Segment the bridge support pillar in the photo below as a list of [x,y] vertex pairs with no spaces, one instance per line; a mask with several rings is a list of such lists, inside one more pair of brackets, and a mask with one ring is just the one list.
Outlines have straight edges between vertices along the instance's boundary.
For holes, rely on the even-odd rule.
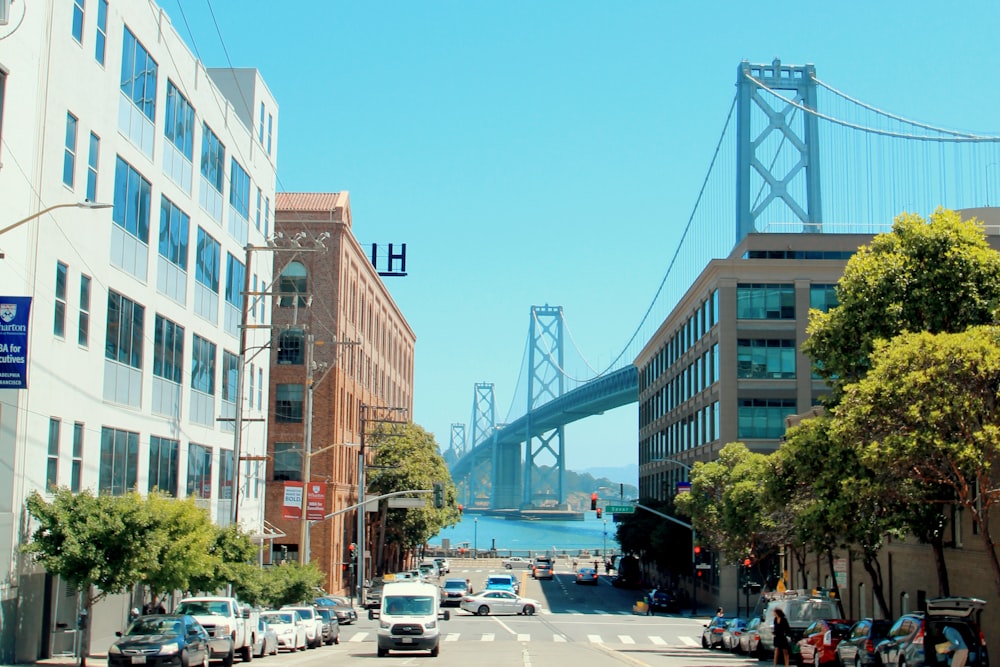
[[494,449],[491,505],[491,509],[515,509],[519,507],[521,491],[520,475],[521,467],[521,443],[506,443],[504,444],[495,444]]

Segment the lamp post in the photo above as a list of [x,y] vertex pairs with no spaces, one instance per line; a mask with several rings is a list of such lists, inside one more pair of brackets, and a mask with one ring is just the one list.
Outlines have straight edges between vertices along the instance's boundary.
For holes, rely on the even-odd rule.
[[35,213],[21,219],[1,229],[0,234],[1,235],[30,221],[40,217],[54,210],[62,208],[101,209],[113,207],[113,204],[87,201],[76,202],[56,204],[45,208]]
[[474,517],[474,543],[473,558],[476,559],[478,558],[478,517]]
[[604,543],[603,548],[602,555],[607,562],[607,521],[605,518],[603,521],[603,535]]

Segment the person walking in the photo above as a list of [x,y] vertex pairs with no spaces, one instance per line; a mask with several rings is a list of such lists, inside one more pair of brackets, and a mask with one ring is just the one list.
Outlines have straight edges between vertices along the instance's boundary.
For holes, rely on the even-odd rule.
[[152,614],[165,614],[166,610],[164,605],[159,599],[158,595],[153,594],[151,602],[146,605],[143,610],[143,615]]
[[783,653],[785,667],[789,667],[790,661],[790,641],[791,629],[783,609],[777,608],[774,611],[773,629],[774,651],[774,666],[778,667],[779,656]]

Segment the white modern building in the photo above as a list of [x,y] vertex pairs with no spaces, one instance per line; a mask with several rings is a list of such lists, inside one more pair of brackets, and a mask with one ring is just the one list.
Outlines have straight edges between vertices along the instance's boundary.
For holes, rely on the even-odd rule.
[[[26,662],[73,649],[77,602],[59,582],[27,561],[18,549],[31,531],[24,505],[28,494],[61,486],[104,494],[160,489],[181,497],[193,494],[220,525],[236,519],[250,532],[262,532],[268,352],[252,357],[268,343],[270,306],[260,295],[271,282],[271,254],[246,251],[247,246],[266,246],[275,196],[279,109],[256,69],[208,69],[190,51],[163,10],[150,0],[0,0],[0,230],[0,273],[0,574],[0,663]],[[106,646],[123,623],[127,600],[111,600],[91,621],[93,650]],[[241,351],[240,324],[245,275],[250,295],[241,438],[233,434]],[[22,318],[31,299],[26,339],[19,341],[2,325]],[[23,389],[18,360],[28,343]],[[233,511],[233,477],[239,481],[238,512]],[[243,464],[235,476],[234,450]]]

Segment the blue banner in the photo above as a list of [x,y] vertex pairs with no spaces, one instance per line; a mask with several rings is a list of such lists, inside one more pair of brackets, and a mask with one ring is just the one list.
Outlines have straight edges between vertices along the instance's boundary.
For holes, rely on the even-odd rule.
[[0,296],[0,389],[20,389],[27,388],[28,327],[31,297],[18,297]]

